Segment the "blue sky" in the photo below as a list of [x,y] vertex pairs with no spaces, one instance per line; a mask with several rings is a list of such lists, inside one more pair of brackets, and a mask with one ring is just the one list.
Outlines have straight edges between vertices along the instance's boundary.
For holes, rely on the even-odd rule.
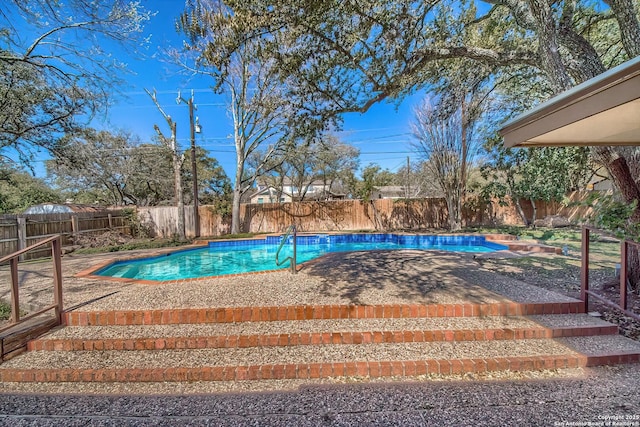
[[[150,34],[150,45],[140,49],[143,55],[125,52],[114,46],[112,54],[127,64],[131,73],[123,76],[127,83],[106,116],[95,117],[90,125],[100,129],[123,129],[139,136],[143,142],[151,142],[155,133],[153,125],[158,124],[165,134],[169,134],[168,126],[145,91],[155,89],[160,103],[176,122],[180,147],[189,148],[189,126],[188,107],[185,103],[175,104],[179,89],[183,98],[189,98],[192,89],[202,132],[196,136],[196,143],[209,151],[211,156],[216,158],[232,180],[235,166],[235,153],[232,141],[229,137],[233,132],[223,96],[214,94],[210,88],[213,82],[209,76],[185,76],[177,67],[166,60],[165,50],[171,47],[179,47],[182,43],[182,36],[175,31],[175,19],[183,9],[184,2],[175,0],[143,0],[144,8],[156,13],[145,27],[145,33]],[[345,116],[343,130],[338,133],[342,140],[360,149],[361,167],[373,162],[394,171],[405,165],[407,156],[417,159],[408,144],[411,138],[409,128],[413,107],[421,98],[415,96],[396,106],[392,103],[382,103],[374,106],[365,114],[349,114]],[[34,166],[38,176],[45,175],[42,159]]]
[[[156,122],[165,133],[169,133],[168,128],[144,89],[157,89],[160,103],[177,123],[179,144],[184,148],[189,146],[189,128],[188,107],[184,103],[177,105],[175,100],[180,89],[183,98],[189,98],[192,89],[202,132],[196,136],[196,143],[209,151],[211,156],[216,157],[227,173],[232,179],[235,165],[235,153],[232,141],[229,137],[233,132],[223,96],[215,95],[210,88],[213,82],[209,76],[186,76],[178,69],[165,61],[164,49],[181,46],[182,36],[175,31],[175,19],[182,10],[183,2],[173,0],[157,0],[143,2],[146,8],[157,12],[145,28],[151,35],[151,41],[144,60],[132,56],[121,58],[129,65],[132,75],[126,76],[129,86],[123,91],[127,98],[119,100],[110,110],[107,118],[94,123],[95,127],[119,128],[129,130],[141,137],[143,141],[150,141],[154,134],[153,126]],[[405,165],[407,156],[416,157],[407,143],[411,140],[409,126],[413,106],[421,99],[416,95],[397,106],[391,103],[384,103],[373,106],[366,114],[349,114],[345,116],[343,130],[339,135],[344,142],[350,143],[361,150],[361,166],[374,162],[385,168],[396,170]]]

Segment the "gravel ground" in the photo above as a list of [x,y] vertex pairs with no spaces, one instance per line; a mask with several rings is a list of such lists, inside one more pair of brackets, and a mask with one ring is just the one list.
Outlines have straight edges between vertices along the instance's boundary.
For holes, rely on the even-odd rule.
[[58,339],[81,338],[87,339],[104,338],[131,338],[144,337],[148,338],[174,336],[186,337],[228,335],[271,334],[275,333],[284,334],[315,332],[390,331],[406,330],[410,331],[425,330],[458,330],[481,329],[514,328],[532,328],[542,326],[535,320],[522,317],[497,317],[440,318],[423,318],[357,319],[341,319],[257,322],[198,324],[124,326],[94,327],[68,327],[59,329],[47,335],[43,339]]
[[557,328],[575,326],[607,326],[611,324],[598,318],[582,314],[571,315],[540,315],[524,317],[489,316],[483,317],[449,318],[418,318],[360,319],[324,319],[320,320],[286,321],[196,324],[115,326],[93,327],[89,326],[60,328],[46,335],[41,339],[97,339],[120,338],[188,337],[227,335],[241,335],[290,334],[312,332],[392,331],[497,329],[502,328],[536,328],[540,327]]
[[281,347],[225,348],[161,351],[140,350],[136,351],[82,351],[70,352],[48,351],[33,351],[3,363],[2,368],[8,369],[18,367],[23,369],[52,368],[104,369],[109,368],[140,368],[221,366],[273,364],[406,360],[421,360],[427,357],[431,359],[492,358],[506,356],[526,356],[576,354],[570,348],[554,340],[537,339],[533,340],[515,340],[462,342],[390,343],[346,345],[313,345]]
[[312,386],[338,384],[373,384],[393,382],[423,382],[490,381],[502,381],[580,378],[585,378],[587,370],[581,368],[571,369],[535,371],[478,373],[459,375],[447,375],[431,374],[412,377],[387,377],[383,378],[357,377],[346,377],[299,380],[293,379],[273,380],[221,381],[195,382],[129,383],[125,382],[113,383],[92,383],[88,382],[78,383],[0,383],[0,401],[3,393],[29,393],[88,394],[146,394],[156,395],[249,392],[290,391]]
[[614,425],[635,425],[623,422],[640,418],[640,371],[631,366],[588,369],[583,377],[548,380],[421,382],[385,384],[308,385],[294,391],[263,393],[244,393],[173,396],[104,395],[100,396],[66,395],[0,394],[0,425],[15,426],[139,426],[143,425],[166,426],[199,426],[204,425],[227,426],[367,426],[506,426],[606,425],[605,420],[619,422]]
[[543,326],[550,328],[574,327],[579,326],[610,326],[610,323],[599,318],[591,316],[587,314],[572,314],[570,315],[535,315],[527,316],[526,318]]
[[556,341],[565,345],[573,349],[578,352],[585,354],[607,353],[621,351],[629,351],[640,352],[640,342],[628,339],[620,335],[611,335],[609,336],[598,336],[576,337],[556,339]]

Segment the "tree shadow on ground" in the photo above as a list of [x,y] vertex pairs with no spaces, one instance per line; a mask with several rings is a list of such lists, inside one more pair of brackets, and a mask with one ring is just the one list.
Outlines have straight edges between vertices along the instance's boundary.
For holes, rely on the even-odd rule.
[[503,300],[501,296],[456,275],[455,271],[477,268],[471,254],[461,254],[436,251],[406,250],[393,250],[391,251],[376,251],[337,253],[328,254],[320,259],[305,266],[304,273],[320,279],[322,284],[319,291],[323,296],[341,297],[353,304],[383,304],[391,302],[376,300],[382,294],[396,298],[394,302],[427,304],[432,303],[485,303]]

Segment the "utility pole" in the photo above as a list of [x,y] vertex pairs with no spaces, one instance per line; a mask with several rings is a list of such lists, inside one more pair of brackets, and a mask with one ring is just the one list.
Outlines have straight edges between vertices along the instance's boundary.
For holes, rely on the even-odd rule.
[[197,117],[194,122],[194,111],[196,108],[194,105],[194,93],[192,89],[191,96],[187,101],[181,97],[180,90],[176,99],[177,103],[183,102],[188,104],[189,110],[190,131],[191,153],[191,163],[192,169],[193,189],[194,225],[195,237],[200,237],[200,220],[198,208],[199,207],[198,196],[197,165],[196,157],[195,132],[200,133],[200,126],[197,122]]
[[145,88],[145,91],[150,97],[166,121],[171,130],[171,138],[165,137],[158,125],[154,125],[154,129],[158,135],[160,141],[171,150],[172,156],[172,161],[174,173],[174,187],[177,210],[178,210],[177,229],[177,234],[181,240],[185,240],[185,225],[184,204],[182,191],[181,168],[184,161],[184,155],[180,156],[177,141],[177,125],[173,120],[164,110],[158,102],[155,89],[152,92]]
[[411,198],[410,178],[410,158],[411,157],[407,156],[407,195],[406,197],[407,199]]

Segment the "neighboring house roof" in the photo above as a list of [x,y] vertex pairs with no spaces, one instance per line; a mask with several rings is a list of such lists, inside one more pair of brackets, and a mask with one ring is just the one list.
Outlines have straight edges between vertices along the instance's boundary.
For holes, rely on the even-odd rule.
[[[393,198],[403,198],[407,197],[407,192],[405,186],[379,186],[375,188],[374,193],[374,197]],[[410,192],[409,197],[412,198],[435,197],[442,197],[442,194],[436,190],[425,192],[423,188],[418,192],[413,188],[409,187]]]
[[373,198],[402,198],[406,197],[405,187],[401,186],[378,186],[374,188],[372,195]]
[[250,198],[253,198],[257,196],[265,195],[270,196],[274,192],[289,196],[291,196],[289,193],[284,191],[280,192],[275,191],[274,187],[266,187],[251,194]]
[[[271,186],[274,187],[283,186],[285,187],[297,185],[291,179],[287,177],[282,178],[282,182],[277,178],[266,178],[262,177],[256,181],[256,184],[259,188]],[[320,179],[315,179],[309,183],[305,183],[302,185],[315,186],[313,187],[321,186],[325,185],[324,181]],[[331,182],[327,183],[331,185]]]
[[618,66],[559,95],[506,123],[500,131],[506,147],[567,146],[583,145],[588,146],[640,145],[640,66],[640,56]]

